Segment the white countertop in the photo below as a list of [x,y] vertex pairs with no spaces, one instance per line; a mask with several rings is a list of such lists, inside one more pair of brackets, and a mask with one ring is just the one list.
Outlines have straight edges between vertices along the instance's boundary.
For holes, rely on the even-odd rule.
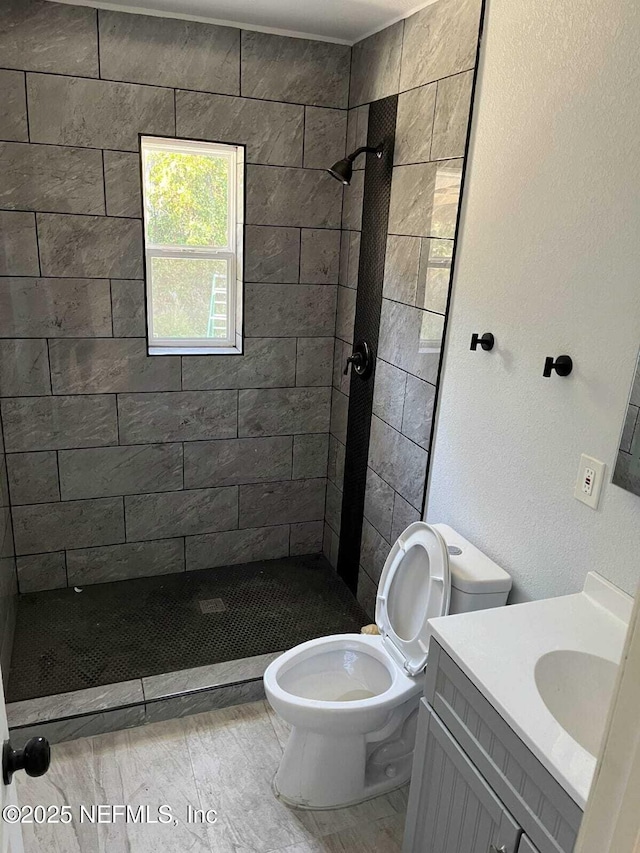
[[633,599],[594,573],[589,573],[583,593],[498,608],[436,618],[430,621],[433,636],[579,806],[584,809],[595,770],[596,758],[580,745],[565,731],[548,710],[536,687],[534,671],[537,660],[547,652],[564,649],[589,653],[619,663],[623,650]]

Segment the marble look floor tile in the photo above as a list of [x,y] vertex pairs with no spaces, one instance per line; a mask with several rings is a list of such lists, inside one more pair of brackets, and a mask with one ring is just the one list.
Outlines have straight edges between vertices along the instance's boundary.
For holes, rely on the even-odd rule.
[[83,715],[11,730],[11,737],[15,746],[21,746],[34,735],[46,737],[51,744],[59,744],[112,732],[118,732],[143,725],[145,721],[144,704]]
[[172,721],[158,726],[151,726],[102,736],[94,741],[94,769],[98,803],[124,803],[134,807],[147,805],[153,812],[161,803],[169,804],[175,817],[179,819],[178,825],[112,823],[99,825],[99,850],[103,853],[112,853],[119,850],[129,853],[151,853],[160,849],[204,853],[211,853],[206,827],[185,821],[188,806],[201,807],[182,721]]
[[225,686],[221,686],[196,692],[150,702],[146,703],[146,723],[175,719],[240,705],[264,699],[264,686],[261,678],[256,680]]
[[74,819],[71,824],[24,824],[23,829],[25,853],[34,853],[45,850],[49,853],[98,853],[98,826],[79,822],[78,815],[80,805],[87,807],[96,802],[96,795],[93,772],[93,742],[87,738],[53,748],[51,768],[46,775],[38,778],[30,778],[21,773],[16,776],[17,793],[20,806],[53,805],[66,805],[71,807]]
[[364,824],[317,839],[283,849],[276,853],[401,853],[404,828],[404,817],[394,816]]

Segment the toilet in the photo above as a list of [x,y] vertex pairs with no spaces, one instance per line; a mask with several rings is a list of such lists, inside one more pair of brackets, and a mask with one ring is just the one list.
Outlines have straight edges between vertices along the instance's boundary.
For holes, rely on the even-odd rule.
[[512,582],[508,574],[449,526],[418,521],[410,525],[397,539],[386,560],[377,591],[375,615],[380,635],[340,634],[307,641],[280,655],[264,672],[265,695],[276,713],[293,727],[273,783],[276,795],[288,804],[309,809],[329,809],[353,805],[404,785],[410,778],[419,703],[423,690],[430,635],[429,618],[505,605]]

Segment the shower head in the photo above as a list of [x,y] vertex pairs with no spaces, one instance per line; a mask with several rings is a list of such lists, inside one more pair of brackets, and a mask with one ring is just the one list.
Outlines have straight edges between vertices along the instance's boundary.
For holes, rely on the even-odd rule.
[[350,185],[353,172],[353,161],[362,153],[368,152],[376,154],[379,159],[382,155],[383,145],[377,147],[367,146],[361,147],[346,157],[334,163],[332,167],[327,170],[330,175],[345,185]]

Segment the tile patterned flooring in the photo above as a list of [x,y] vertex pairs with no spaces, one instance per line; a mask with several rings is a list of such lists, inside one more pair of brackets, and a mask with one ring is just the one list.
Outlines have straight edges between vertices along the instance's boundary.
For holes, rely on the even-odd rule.
[[[406,788],[349,809],[315,812],[292,810],[274,798],[271,786],[288,733],[286,725],[274,715],[266,702],[262,701],[66,743],[54,747],[52,767],[46,776],[32,780],[19,773],[18,795],[21,805],[69,804],[75,817],[72,825],[25,825],[25,853],[143,853],[197,851],[204,853],[364,853],[401,853],[407,794]],[[159,804],[169,804],[179,825],[90,824],[78,822],[79,806],[97,803],[149,806],[153,813]],[[214,825],[187,824],[184,819],[188,806],[215,809],[219,818]]]

